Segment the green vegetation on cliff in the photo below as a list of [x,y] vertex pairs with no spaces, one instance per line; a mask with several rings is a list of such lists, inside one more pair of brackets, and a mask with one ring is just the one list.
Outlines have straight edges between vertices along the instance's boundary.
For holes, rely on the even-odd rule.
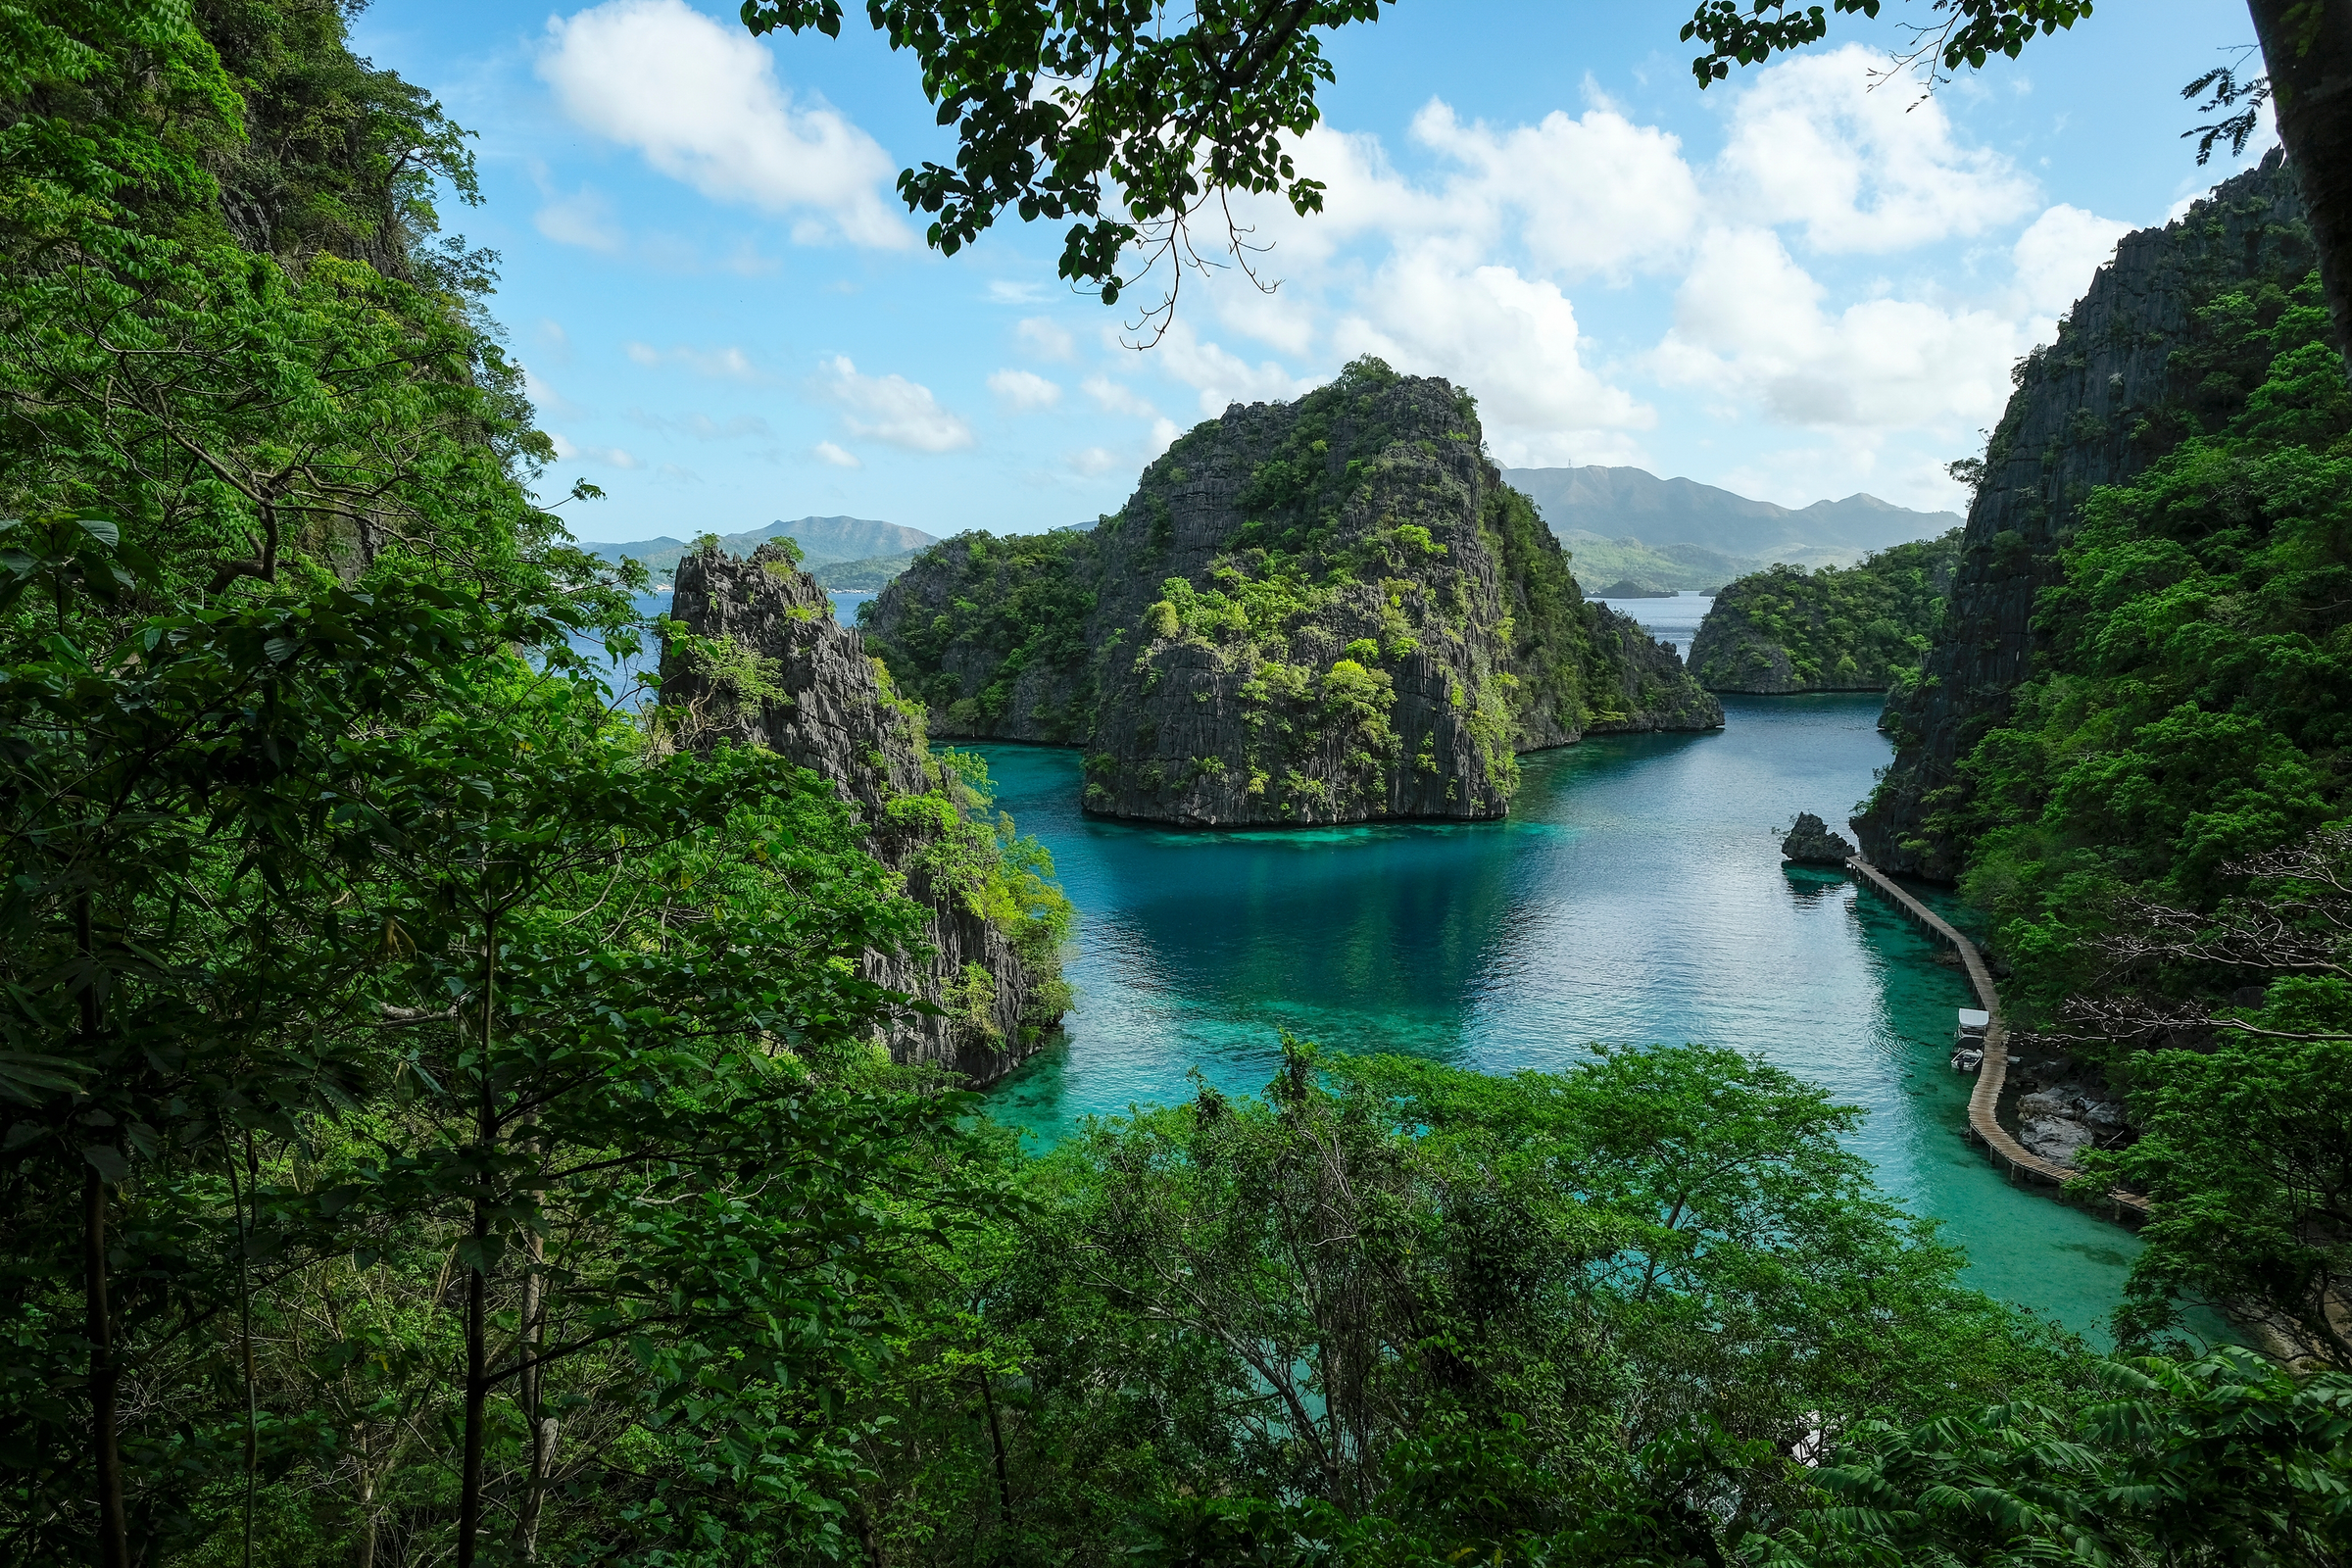
[[[2332,1333],[2309,1298],[2342,1288],[2332,1212],[2349,1177],[2341,1157],[2352,1102],[2314,1088],[2340,1065],[2314,1061],[2352,1035],[2352,989],[2343,943],[2352,915],[2339,898],[2352,873],[2340,841],[2313,835],[2347,818],[2352,769],[2352,400],[2315,285],[2232,289],[2203,311],[2197,342],[2175,353],[2174,376],[2185,395],[2150,415],[2144,435],[2190,432],[2131,484],[2093,491],[2062,555],[2063,580],[2041,593],[2034,613],[2050,650],[2016,693],[2007,719],[1977,738],[1953,782],[1932,797],[1930,828],[1963,847],[1966,892],[1992,914],[1998,950],[2017,970],[2016,1001],[2125,1085],[2147,1139],[2130,1153],[2090,1160],[2150,1189],[2160,1204],[2134,1277],[2135,1315],[2145,1325],[2167,1322],[2178,1290],[2279,1326],[2292,1339]],[[2312,1352],[2341,1361],[2341,1343]]]
[[1011,709],[1019,676],[1029,669],[1061,673],[1069,693],[1036,715],[1040,739],[1061,742],[1080,733],[1086,718],[1087,621],[1095,602],[1082,565],[1093,546],[1088,533],[1063,529],[1033,535],[963,534],[914,554],[910,561],[941,579],[941,586],[919,612],[898,621],[887,635],[874,626],[874,604],[859,605],[858,619],[902,693],[931,709],[934,730],[947,735],[988,735]]
[[[1877,1195],[1828,1096],[1735,1053],[1680,1046],[1507,1079],[1293,1049],[1262,1102],[1214,1097],[1103,1124],[1047,1158],[1021,1156],[962,1094],[876,1059],[874,1038],[917,1005],[872,977],[923,925],[837,791],[765,747],[678,748],[680,715],[627,716],[568,652],[574,635],[630,642],[623,578],[599,577],[528,490],[545,444],[482,322],[479,260],[442,268],[414,168],[455,132],[343,47],[344,7],[303,3],[197,10],[134,3],[0,11],[9,158],[0,169],[0,1533],[12,1561],[122,1565],[735,1564],[1654,1564],[2031,1559],[2321,1562],[2343,1556],[2346,1386],[2222,1361],[2094,1373],[2080,1348],[1958,1284],[1959,1257]],[[1217,651],[1251,592],[1352,595],[1364,629],[1306,664],[1370,708],[1397,654],[1383,583],[1252,565],[1227,586],[1159,572],[1121,611],[1176,622],[1163,650]],[[1026,849],[973,828],[918,868],[1046,944],[1054,906]],[[1523,724],[1600,687],[1542,672],[1572,662],[1557,584],[1537,561],[1506,611]],[[1386,568],[1524,547],[1507,498],[1447,537],[1371,513]],[[979,810],[962,774],[937,773],[895,803],[906,816]],[[735,649],[723,664],[747,695],[811,698]],[[1164,583],[1227,596],[1221,626]],[[1424,638],[1451,634],[1443,578]]]
[[1084,532],[996,540],[970,535],[926,552],[860,618],[902,688],[924,699],[940,733],[1083,744],[1087,750],[1087,805],[1112,814],[1200,823],[1354,821],[1381,816],[1495,816],[1507,809],[1521,752],[1615,729],[1710,727],[1721,714],[1665,651],[1619,614],[1584,601],[1556,540],[1483,458],[1474,404],[1443,381],[1410,378],[1367,359],[1295,404],[1239,408],[1191,431],[1145,470],[1128,505]]
[[1691,667],[1699,682],[1711,691],[1752,693],[1886,690],[1906,686],[1915,679],[1949,590],[1960,549],[1961,529],[1936,539],[1900,545],[1871,555],[1852,567],[1806,569],[1783,564],[1738,579],[1719,592],[1692,645]]

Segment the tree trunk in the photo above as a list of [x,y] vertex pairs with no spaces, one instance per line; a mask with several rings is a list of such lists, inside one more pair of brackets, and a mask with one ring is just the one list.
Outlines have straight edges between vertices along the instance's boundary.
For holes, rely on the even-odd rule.
[[117,1398],[119,1374],[113,1354],[108,1288],[107,1246],[107,1194],[103,1178],[93,1164],[85,1172],[84,1245],[86,1334],[91,1348],[89,1381],[92,1411],[92,1439],[99,1517],[99,1560],[102,1568],[128,1568],[126,1513],[118,1430]]
[[375,1502],[374,1474],[367,1468],[373,1460],[363,1435],[359,1440],[362,1469],[360,1479],[361,1529],[356,1551],[356,1568],[374,1568],[378,1545],[379,1520]]
[[2281,138],[2292,165],[2321,260],[2322,278],[2338,345],[2352,367],[2352,0],[2248,0],[2273,90],[2273,103]]
[[472,1233],[477,1249],[477,1267],[468,1269],[466,1329],[466,1368],[464,1400],[464,1428],[459,1531],[456,1559],[459,1568],[473,1568],[480,1526],[488,1381],[486,1346],[486,1280],[478,1259],[488,1234],[488,1206],[476,1200]]
[[1009,1531],[1012,1523],[1012,1503],[1009,1489],[1006,1459],[998,1416],[994,1403],[988,1367],[983,1363],[978,1369],[978,1378],[993,1452],[1000,1506],[1000,1530]]
[[[467,1272],[466,1351],[459,1531],[456,1555],[457,1568],[472,1568],[478,1549],[481,1523],[487,1395],[490,1387],[487,1350],[487,1243],[490,1232],[490,1204],[480,1196],[472,1201],[473,1265]],[[498,1136],[492,1054],[495,996],[495,921],[485,921],[485,965],[477,1101],[476,1143],[485,1164],[479,1182],[487,1182],[490,1156]]]
[[544,1411],[544,1369],[534,1361],[545,1346],[546,1294],[542,1267],[544,1263],[544,1237],[534,1230],[526,1239],[527,1268],[523,1284],[520,1353],[526,1362],[517,1376],[519,1396],[530,1441],[529,1467],[526,1488],[517,1512],[514,1542],[516,1558],[525,1563],[536,1562],[536,1544],[560,1424]]
[[[85,1170],[83,1241],[84,1254],[85,1333],[90,1348],[89,1381],[101,1568],[127,1568],[129,1561],[124,1485],[119,1440],[118,1395],[120,1375],[113,1351],[107,1238],[108,1199],[104,1176],[93,1162]],[[98,988],[92,975],[79,997],[79,1019],[87,1060],[98,1063],[104,1024]],[[78,953],[85,963],[95,960],[91,898],[85,886],[75,900],[75,924]]]

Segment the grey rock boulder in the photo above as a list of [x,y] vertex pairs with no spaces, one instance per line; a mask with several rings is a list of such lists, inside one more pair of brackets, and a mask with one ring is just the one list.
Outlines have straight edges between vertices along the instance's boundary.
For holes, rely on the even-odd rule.
[[2115,1142],[2126,1126],[2122,1104],[2073,1084],[2061,1084],[2023,1096],[2018,1102],[2021,1142],[2030,1152],[2063,1164],[2074,1164],[2076,1154],[2083,1149],[2104,1147]]
[[1855,847],[1843,837],[1831,830],[1823,819],[1809,812],[1799,814],[1791,830],[1783,840],[1782,853],[1788,860],[1800,864],[1841,866],[1856,854]]

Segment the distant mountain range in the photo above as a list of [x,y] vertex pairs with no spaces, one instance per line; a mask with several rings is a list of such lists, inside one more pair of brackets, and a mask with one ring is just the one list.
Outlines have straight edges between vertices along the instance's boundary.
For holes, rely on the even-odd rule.
[[[721,547],[732,555],[747,556],[771,537],[788,536],[804,551],[804,566],[810,567],[904,555],[937,542],[937,538],[917,529],[876,520],[838,515],[776,521],[758,530],[720,536]],[[588,551],[610,561],[631,556],[658,575],[667,575],[690,547],[690,542],[665,536],[640,541],[587,544]]]
[[1814,565],[1849,564],[1865,554],[1900,543],[1936,536],[1964,522],[1956,514],[1915,512],[1863,493],[1791,510],[1684,478],[1662,479],[1638,467],[1590,466],[1502,470],[1506,481],[1532,498],[1549,527],[1566,542],[1578,533],[1656,551],[1669,546],[1692,546],[1731,560]]
[[[1592,466],[1502,470],[1505,481],[1532,497],[1544,520],[1570,552],[1576,576],[1589,592],[1622,585],[1662,590],[1710,589],[1778,562],[1806,566],[1849,564],[1871,551],[1939,534],[1963,522],[1955,514],[1906,510],[1863,493],[1791,510],[1684,478],[1662,479],[1640,468]],[[917,529],[871,519],[828,515],[774,522],[758,530],[720,536],[722,549],[747,556],[771,537],[788,535],[802,547],[805,566],[829,588],[870,590],[882,587],[937,537]],[[691,545],[667,536],[639,541],[587,546],[609,561],[632,556],[665,578]]]

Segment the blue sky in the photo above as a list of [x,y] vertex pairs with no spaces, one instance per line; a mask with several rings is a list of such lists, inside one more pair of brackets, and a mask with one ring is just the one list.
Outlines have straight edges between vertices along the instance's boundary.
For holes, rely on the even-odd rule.
[[586,476],[610,498],[565,513],[587,540],[736,531],[802,514],[847,513],[948,533],[1043,530],[1117,509],[1146,461],[1229,402],[1296,396],[1368,351],[1410,372],[1445,374],[1479,396],[1491,451],[1506,466],[1628,463],[1793,506],[1864,490],[1909,506],[1956,506],[1943,464],[1979,449],[2008,391],[2008,368],[2079,294],[2122,231],[2162,220],[2239,163],[2195,167],[2180,86],[2252,37],[2235,0],[2108,0],[2086,24],[1922,98],[1913,82],[1869,83],[1899,35],[1886,22],[1699,93],[1676,35],[1688,7],[1565,0],[1410,0],[1327,43],[1340,77],[1298,158],[1332,188],[1320,219],[1250,209],[1264,293],[1235,272],[1186,278],[1173,327],[1154,349],[1132,349],[1134,312],[1074,295],[1054,277],[1055,226],[1006,224],[953,260],[930,255],[891,189],[898,167],[949,152],[909,62],[852,18],[842,39],[751,40],[728,9],[668,0],[559,6],[497,0],[381,0],[355,27],[358,50],[421,84],[477,136],[485,206],[448,209],[448,225],[505,258],[495,307],[562,454],[550,491]]

